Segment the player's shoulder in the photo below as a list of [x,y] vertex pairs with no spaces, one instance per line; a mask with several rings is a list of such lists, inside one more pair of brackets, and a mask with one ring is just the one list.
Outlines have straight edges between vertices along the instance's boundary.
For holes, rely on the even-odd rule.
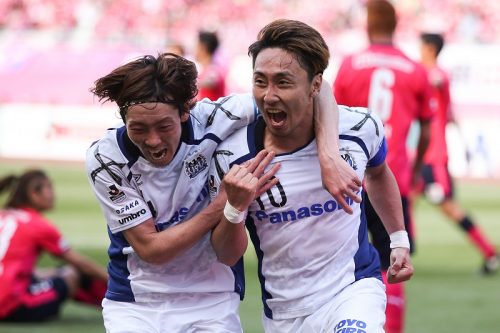
[[109,128],[103,137],[91,144],[86,153],[86,162],[88,166],[105,163],[111,160],[116,162],[127,163],[127,159],[122,151],[127,151],[127,147],[132,144],[126,138],[126,132],[125,125],[121,127]]
[[339,122],[348,124],[356,122],[368,118],[372,118],[377,121],[381,120],[378,115],[372,112],[369,108],[365,107],[356,106],[338,105],[339,113]]
[[199,137],[211,133],[220,134],[225,133],[226,129],[234,124],[234,122],[246,117],[250,114],[256,114],[257,107],[252,95],[248,93],[242,94],[233,94],[222,97],[214,101],[207,98],[198,101],[190,111],[191,117],[189,124],[191,126],[194,137]]
[[353,106],[339,105],[339,135],[345,135],[358,136],[362,137],[373,134],[380,135],[383,124],[379,116],[366,107],[357,107]]
[[98,139],[91,143],[91,145],[87,148],[88,152],[96,149],[100,149],[97,147],[105,147],[114,145],[117,141],[117,133],[120,128],[125,128],[123,124],[121,124],[121,126],[118,125],[107,129],[102,137]]
[[248,154],[251,149],[251,146],[255,145],[254,139],[256,120],[252,123],[236,130],[218,145],[216,150],[221,152],[221,150],[230,152],[230,156],[232,156],[228,159],[232,162],[239,159],[240,157]]
[[242,93],[238,94],[231,94],[227,96],[221,97],[214,101],[207,98],[197,101],[193,108],[189,112],[198,119],[202,124],[205,123],[201,120],[209,120],[209,118],[214,116],[213,112],[221,111],[226,112],[230,111],[238,107],[246,105],[254,105],[254,100],[253,96],[249,93]]

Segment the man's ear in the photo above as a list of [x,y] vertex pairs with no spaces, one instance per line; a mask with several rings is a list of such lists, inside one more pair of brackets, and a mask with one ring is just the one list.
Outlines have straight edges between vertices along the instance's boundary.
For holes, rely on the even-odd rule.
[[313,77],[311,89],[311,97],[315,97],[318,96],[319,93],[322,85],[322,75],[320,72]]
[[185,122],[189,119],[190,113],[188,112],[184,112],[180,117],[181,122]]

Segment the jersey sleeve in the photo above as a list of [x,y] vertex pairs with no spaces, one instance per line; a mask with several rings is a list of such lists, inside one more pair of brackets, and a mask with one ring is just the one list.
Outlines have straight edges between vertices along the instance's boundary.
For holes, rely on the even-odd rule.
[[436,112],[436,104],[433,100],[432,87],[429,81],[425,68],[419,65],[417,73],[418,75],[417,80],[420,84],[420,91],[419,102],[420,100],[418,119],[422,121],[430,120]]
[[219,145],[212,158],[210,163],[208,184],[210,196],[212,200],[216,197],[219,192],[223,177],[229,171],[230,167],[230,157],[232,153],[224,143]]
[[55,256],[61,256],[65,252],[70,249],[69,243],[66,241],[60,231],[52,224],[48,221],[42,218],[38,218],[35,236],[37,245],[41,248]]
[[378,135],[375,130],[369,133],[369,137],[373,138],[370,143],[370,159],[368,162],[367,167],[374,167],[382,164],[385,160],[387,155],[388,149],[387,143],[385,138],[385,134],[384,125],[382,121],[378,115],[374,113],[370,114],[376,125],[375,127],[378,128]]
[[[348,109],[354,110],[358,116],[363,115],[362,119],[357,125],[363,124],[352,128],[358,128],[359,132],[356,133],[364,143],[367,151],[366,153],[368,160],[367,167],[374,167],[380,165],[385,161],[387,154],[387,144],[385,138],[385,134],[384,125],[379,116],[367,108],[361,107],[349,107]],[[346,106],[340,106],[344,108]]]
[[91,187],[105,216],[109,228],[112,233],[116,233],[133,227],[151,218],[152,214],[140,191],[129,182],[122,169],[123,166],[109,158],[104,161],[102,155],[100,160],[97,158],[99,146],[97,144],[88,149],[86,160],[86,165],[87,173]]
[[220,98],[216,101],[211,101],[207,99],[198,102],[191,112],[203,128],[204,135],[208,134],[214,136],[221,141],[225,139],[237,130],[248,125],[254,121],[258,113],[258,109],[252,94],[235,94]]

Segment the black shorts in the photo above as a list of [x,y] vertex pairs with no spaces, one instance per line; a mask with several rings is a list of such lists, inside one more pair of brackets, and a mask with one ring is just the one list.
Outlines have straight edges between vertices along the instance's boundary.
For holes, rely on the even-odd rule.
[[[380,218],[375,211],[365,191],[364,190],[362,200],[363,200],[368,229],[370,234],[372,244],[377,250],[379,253],[382,271],[386,271],[390,265],[390,255],[391,251],[390,246],[390,238]],[[401,197],[405,228],[407,230],[410,242],[410,253],[413,253],[415,249],[409,203],[408,199],[405,197]]]
[[454,186],[452,178],[449,172],[448,166],[445,164],[425,164],[422,169],[422,176],[424,183],[424,194],[428,201],[434,204],[441,204],[446,200],[454,198]]
[[60,277],[54,277],[49,279],[39,280],[33,279],[33,280],[25,294],[21,296],[23,303],[6,317],[0,320],[3,321],[16,322],[37,322],[44,321],[56,318],[60,311],[61,306],[68,296],[69,291],[66,282]]

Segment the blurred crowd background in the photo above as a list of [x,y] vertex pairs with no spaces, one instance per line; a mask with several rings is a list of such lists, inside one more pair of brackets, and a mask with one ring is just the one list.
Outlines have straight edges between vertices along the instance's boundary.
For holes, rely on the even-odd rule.
[[[53,158],[80,159],[81,150],[100,128],[95,125],[102,123],[104,128],[117,119],[112,111],[105,116],[91,113],[100,105],[89,92],[92,82],[124,62],[142,54],[163,52],[172,43],[181,44],[186,51],[186,57],[194,59],[198,30],[217,31],[221,44],[215,58],[226,73],[226,85],[229,92],[250,91],[251,66],[246,49],[264,25],[277,18],[289,18],[301,20],[313,26],[323,34],[331,49],[332,61],[325,77],[332,81],[338,64],[344,55],[357,51],[367,44],[364,28],[364,0],[333,1],[257,0],[0,0],[0,158]],[[490,177],[500,178],[500,155],[493,146],[500,138],[498,131],[500,124],[500,13],[500,0],[402,0],[394,2],[400,17],[395,41],[412,56],[418,59],[418,36],[423,31],[443,33],[447,43],[440,60],[451,76],[453,102],[457,118],[465,123],[460,135],[455,133],[451,169],[457,176]],[[28,125],[31,137],[17,138],[18,133],[9,126],[12,121],[22,121]],[[8,143],[15,141],[28,144],[32,149],[13,149]],[[44,140],[44,148],[33,148],[30,142]],[[475,166],[470,167],[474,151],[478,152]],[[55,140],[65,139],[66,147]]]

